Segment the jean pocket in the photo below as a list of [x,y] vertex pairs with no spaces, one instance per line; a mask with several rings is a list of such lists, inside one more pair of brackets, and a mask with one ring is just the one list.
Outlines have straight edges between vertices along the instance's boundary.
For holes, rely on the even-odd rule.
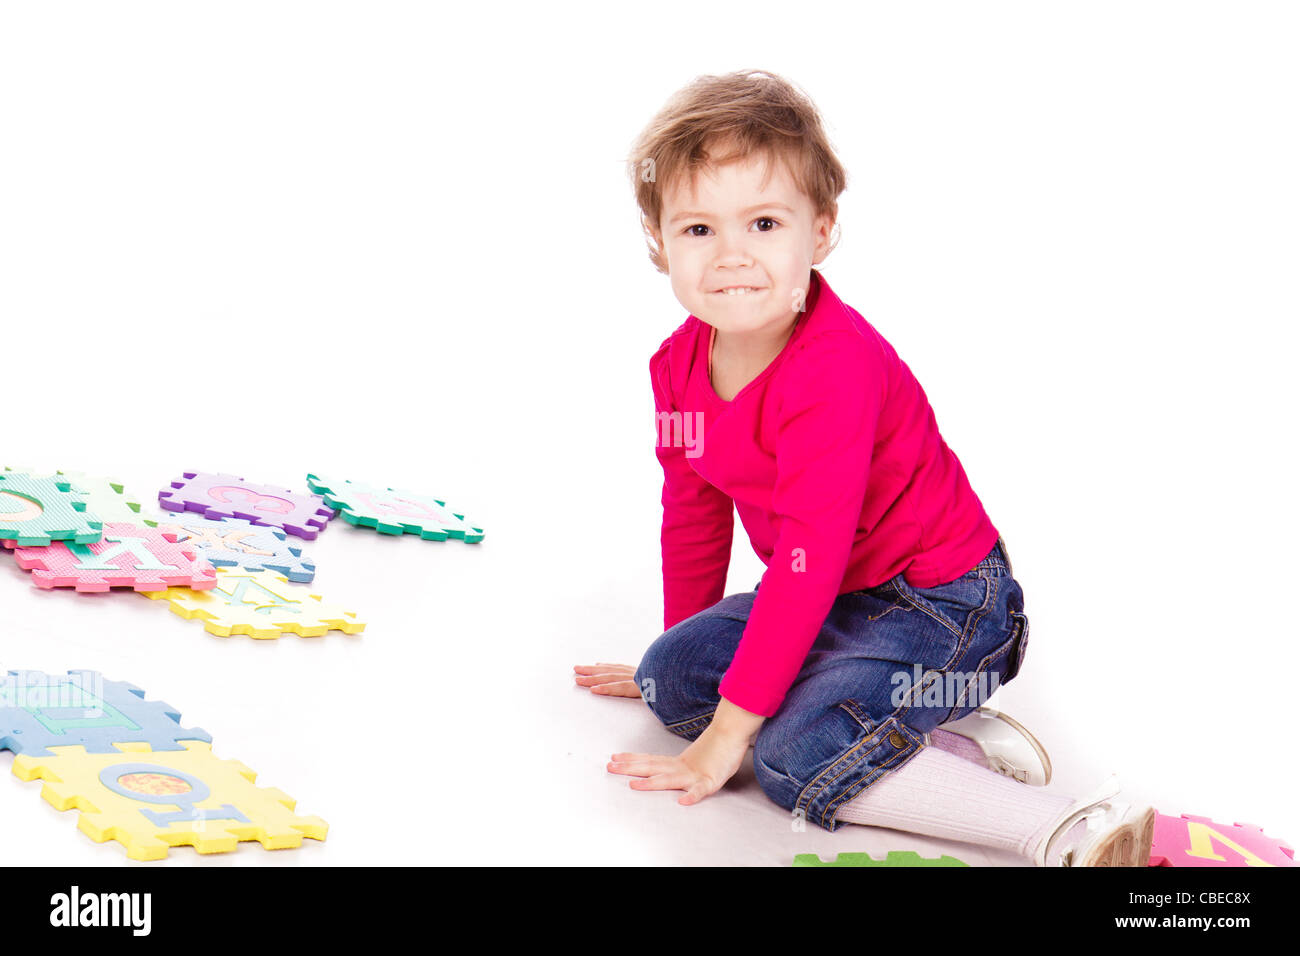
[[993,592],[990,576],[983,572],[972,570],[951,582],[933,587],[918,587],[908,584],[900,575],[894,582],[901,595],[921,610],[938,619],[959,637],[965,636],[973,613],[984,611],[989,605]]

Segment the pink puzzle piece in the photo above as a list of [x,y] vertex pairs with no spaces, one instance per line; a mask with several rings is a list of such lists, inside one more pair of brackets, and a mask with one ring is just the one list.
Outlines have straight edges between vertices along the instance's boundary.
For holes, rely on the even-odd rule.
[[251,483],[230,475],[193,472],[185,472],[180,480],[171,481],[171,489],[160,490],[159,501],[162,508],[173,512],[190,511],[197,512],[210,519],[235,518],[247,520],[256,525],[279,528],[298,537],[313,540],[335,514],[334,510],[326,506],[322,496]]
[[1149,865],[1177,867],[1295,867],[1293,848],[1283,841],[1265,835],[1260,827],[1249,824],[1234,823],[1230,826],[1217,823],[1206,817],[1187,815],[1172,817],[1157,813]]
[[125,523],[106,523],[101,541],[86,545],[69,542],[57,542],[45,547],[17,547],[14,553],[20,567],[32,571],[33,582],[41,588],[72,587],[81,592],[106,592],[112,587],[131,587],[138,591],[159,591],[176,585],[201,590],[213,588],[217,581],[213,567],[199,556],[191,545],[174,543],[174,535],[165,535],[157,529]]

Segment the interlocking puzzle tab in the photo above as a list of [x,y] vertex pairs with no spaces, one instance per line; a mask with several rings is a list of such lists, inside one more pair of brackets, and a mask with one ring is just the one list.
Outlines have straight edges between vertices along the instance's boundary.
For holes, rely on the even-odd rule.
[[202,620],[206,631],[224,638],[239,633],[257,639],[275,639],[286,633],[293,633],[303,637],[323,636],[328,630],[339,630],[351,635],[362,632],[366,626],[354,612],[324,602],[321,597],[300,586],[292,584],[282,575],[270,571],[248,572],[222,568],[217,570],[217,585],[210,590],[198,591],[187,588],[172,588],[165,591],[145,593],[148,598],[166,600],[174,612],[185,618]]
[[89,544],[59,541],[43,547],[18,547],[14,554],[20,567],[32,571],[33,583],[42,588],[71,587],[84,592],[104,592],[113,587],[131,587],[138,591],[153,591],[175,586],[198,589],[214,588],[217,580],[212,565],[198,556],[194,546],[173,543],[157,529],[134,524],[110,523],[103,526],[102,540]]
[[298,537],[313,540],[335,514],[318,495],[299,493],[273,486],[256,484],[231,475],[194,472],[184,472],[182,478],[171,482],[171,488],[159,491],[159,503],[163,509],[174,512],[192,511],[210,519],[233,518],[247,520],[257,525],[279,528]]
[[202,729],[181,727],[179,711],[164,702],[144,700],[144,691],[131,683],[105,680],[99,672],[88,670],[71,670],[65,676],[35,671],[12,670],[0,682],[0,749],[35,757],[52,756],[49,746],[81,746],[91,753],[115,753],[114,744],[125,742],[146,743],[156,750],[181,750],[183,740],[212,741]]
[[445,540],[450,536],[472,543],[481,542],[485,531],[465,521],[465,516],[451,511],[443,500],[432,496],[348,481],[335,481],[309,473],[307,483],[312,491],[322,495],[327,506],[339,510],[345,521],[355,525],[373,528],[384,534],[398,535],[406,533],[415,534],[426,540]]
[[834,861],[824,861],[815,853],[795,855],[792,865],[796,867],[965,867],[969,865],[954,857],[946,855],[936,858],[923,858],[913,851],[889,851],[883,859],[875,859],[863,852],[841,852]]
[[20,755],[15,758],[12,773],[24,780],[43,779],[42,797],[59,810],[79,809],[78,827],[94,841],[119,840],[132,860],[165,859],[170,847],[190,845],[203,854],[233,851],[240,841],[257,840],[266,850],[300,847],[304,837],[324,841],[329,826],[320,817],[295,815],[295,801],[278,789],[254,787],[255,773],[239,761],[216,758],[209,742],[183,741],[180,751],[153,751],[148,744],[118,743],[115,753],[90,753],[82,746],[51,747],[51,757]]
[[68,541],[88,545],[101,538],[102,521],[87,509],[84,496],[73,491],[70,481],[58,478],[34,476],[18,472],[0,472],[0,540],[22,546],[44,546],[56,541]]
[[1157,813],[1149,866],[1198,867],[1295,867],[1294,849],[1285,842],[1265,835],[1260,827],[1249,824],[1234,823],[1230,826],[1218,823],[1206,817],[1183,814],[1179,818]]
[[201,556],[215,567],[232,567],[250,571],[269,570],[282,573],[292,582],[309,583],[314,578],[315,564],[303,555],[302,549],[289,544],[285,533],[274,528],[255,525],[243,519],[207,519],[191,513],[181,513],[160,519],[159,530],[174,537],[176,541],[196,548]]

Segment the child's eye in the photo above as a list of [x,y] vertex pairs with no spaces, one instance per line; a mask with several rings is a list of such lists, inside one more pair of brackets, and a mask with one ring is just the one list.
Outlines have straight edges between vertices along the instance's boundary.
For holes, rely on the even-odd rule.
[[[779,224],[779,221],[771,217],[760,217],[753,222],[759,225],[759,231],[766,232],[774,230]],[[698,223],[689,226],[684,229],[684,233],[691,236],[700,237],[707,235],[710,227],[702,223]],[[766,227],[760,224],[768,224]]]

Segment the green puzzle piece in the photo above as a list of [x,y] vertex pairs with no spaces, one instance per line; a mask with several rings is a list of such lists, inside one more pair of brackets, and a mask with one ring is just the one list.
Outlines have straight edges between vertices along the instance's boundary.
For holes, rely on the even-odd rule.
[[0,473],[0,540],[16,542],[18,546],[48,546],[54,541],[70,541],[86,545],[100,541],[102,534],[102,521],[87,511],[84,496],[74,491],[70,482],[59,478],[37,477],[15,472]]
[[372,528],[381,533],[392,535],[415,534],[426,540],[444,541],[451,537],[474,543],[482,541],[485,531],[465,520],[465,515],[451,511],[444,500],[427,495],[351,481],[336,482],[309,473],[306,483],[312,492],[323,497],[326,505],[339,511],[344,520],[354,525]]
[[923,858],[913,851],[889,851],[883,860],[874,859],[865,852],[850,852],[840,853],[834,862],[825,862],[816,854],[811,853],[795,855],[792,865],[796,867],[967,867],[967,864],[954,857],[945,855],[938,858]]

